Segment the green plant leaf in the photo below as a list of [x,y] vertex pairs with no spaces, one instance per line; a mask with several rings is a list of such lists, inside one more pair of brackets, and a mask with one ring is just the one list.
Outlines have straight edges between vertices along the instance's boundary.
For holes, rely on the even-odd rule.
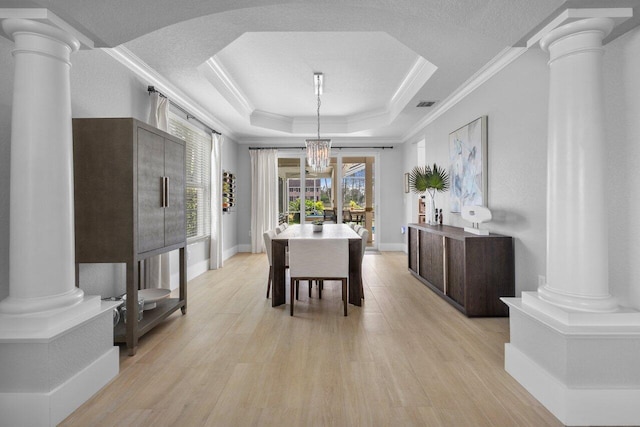
[[441,192],[446,192],[449,188],[449,177],[447,171],[443,168],[434,163],[433,167],[427,166],[415,166],[409,175],[409,188],[415,193],[421,194],[430,190]]

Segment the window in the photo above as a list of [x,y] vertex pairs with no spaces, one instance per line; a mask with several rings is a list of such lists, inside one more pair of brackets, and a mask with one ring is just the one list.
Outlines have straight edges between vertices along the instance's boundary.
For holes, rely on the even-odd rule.
[[186,202],[186,231],[187,239],[196,239],[210,236],[211,216],[210,202],[211,190],[211,136],[188,122],[173,114],[170,114],[169,125],[169,133],[186,141]]

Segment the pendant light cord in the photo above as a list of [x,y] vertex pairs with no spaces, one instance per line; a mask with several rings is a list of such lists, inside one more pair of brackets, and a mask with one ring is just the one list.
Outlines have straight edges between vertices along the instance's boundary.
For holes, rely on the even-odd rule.
[[320,107],[321,103],[320,96],[320,79],[319,74],[317,77],[316,75],[317,83],[316,81],[317,95],[317,138],[319,141],[320,137]]

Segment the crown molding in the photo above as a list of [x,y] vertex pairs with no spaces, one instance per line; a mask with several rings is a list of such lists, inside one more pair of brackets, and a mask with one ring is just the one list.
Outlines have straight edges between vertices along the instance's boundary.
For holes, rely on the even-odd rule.
[[250,124],[253,126],[290,133],[292,133],[293,127],[293,119],[290,117],[259,110],[254,110],[250,115]]
[[424,128],[465,98],[475,90],[528,50],[528,48],[522,47],[508,47],[503,50],[467,80],[423,119],[407,131],[402,137],[402,141],[408,141]]
[[222,64],[213,57],[211,57],[204,63],[197,67],[202,74],[235,109],[242,116],[246,118],[250,117],[255,108]]
[[416,61],[392,97],[387,107],[390,122],[394,120],[436,71],[438,67],[420,56]]
[[[287,116],[261,110],[255,110],[253,104],[221,64],[215,57],[211,57],[204,63],[198,66],[198,70],[218,91],[227,102],[242,116],[248,119],[252,126],[294,134],[315,134],[317,127],[317,121],[316,117],[294,116]],[[435,72],[437,67],[422,57],[419,56],[393,95],[390,101],[380,108],[343,117],[333,116],[322,116],[322,127],[325,132],[334,133],[350,133],[367,130],[373,127],[383,126],[392,123],[416,94]]]
[[141,79],[149,84],[154,86],[170,99],[191,113],[199,120],[209,127],[218,131],[235,140],[236,136],[229,128],[211,117],[211,114],[203,107],[182,91],[129,50],[123,46],[119,46],[114,48],[105,48],[101,49],[125,66]]
[[[366,145],[367,147],[379,145],[380,147],[393,145],[394,146],[400,145],[402,141],[396,138],[370,137],[342,137],[331,138],[333,149],[338,150],[346,150],[350,148],[358,149],[358,145]],[[275,136],[270,137],[246,137],[236,139],[236,142],[241,145],[272,146],[280,146],[283,148],[304,148],[305,142],[303,137],[285,136]],[[348,145],[353,143],[353,147],[345,147],[342,145]],[[343,148],[336,148],[339,144]]]

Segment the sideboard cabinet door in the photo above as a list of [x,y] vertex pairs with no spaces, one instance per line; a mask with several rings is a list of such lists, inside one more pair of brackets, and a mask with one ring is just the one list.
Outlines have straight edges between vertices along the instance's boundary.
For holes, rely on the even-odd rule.
[[145,252],[164,247],[165,243],[164,229],[165,225],[165,215],[162,196],[165,158],[164,138],[160,135],[148,131],[142,128],[137,128],[138,141],[137,148],[137,166],[138,216],[137,220],[138,226],[138,252]]
[[185,147],[169,139],[165,139],[165,152],[164,175],[167,179],[166,184],[166,196],[167,200],[164,212],[165,240],[164,245],[167,246],[179,243],[185,239],[186,232],[185,211]]

